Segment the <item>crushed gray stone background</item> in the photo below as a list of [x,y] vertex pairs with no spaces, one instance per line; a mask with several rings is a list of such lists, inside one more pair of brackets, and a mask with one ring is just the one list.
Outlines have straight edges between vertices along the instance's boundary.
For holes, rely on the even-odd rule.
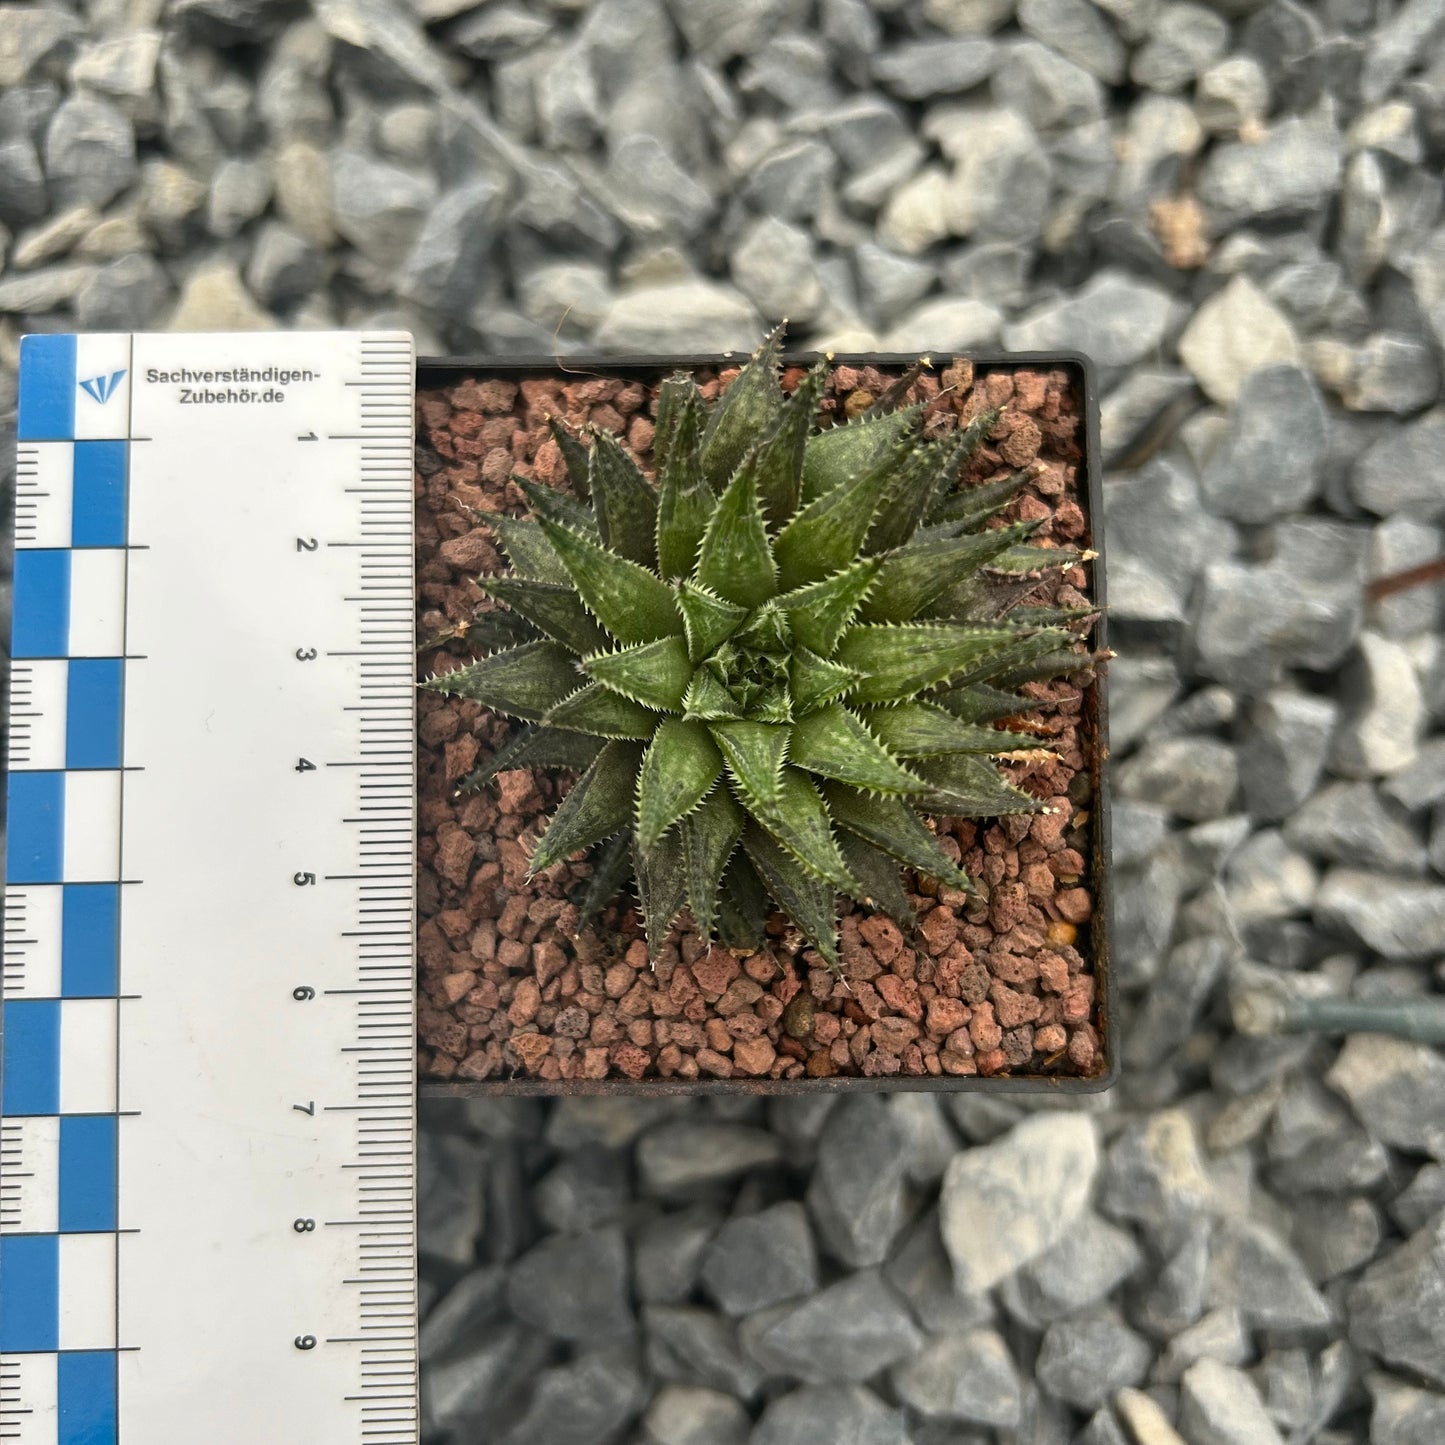
[[424,1439],[438,1445],[1431,1445],[1445,1439],[1445,1061],[1434,1047],[1372,1035],[1259,1039],[1235,1031],[1232,1002],[1258,981],[1305,996],[1422,1000],[1445,989],[1445,651],[1439,583],[1369,601],[1367,585],[1445,552],[1445,417],[1439,377],[1445,330],[1445,3],[1437,0],[317,0],[92,0],[0,6],[0,467],[12,502],[14,364],[25,330],[404,326],[424,353],[708,352],[750,345],[781,314],[801,345],[850,350],[1083,349],[1097,364],[1105,456],[1118,980],[1125,1074],[1114,1092],[1077,1103],[921,1094],[769,1100],[426,1101],[421,1152]]

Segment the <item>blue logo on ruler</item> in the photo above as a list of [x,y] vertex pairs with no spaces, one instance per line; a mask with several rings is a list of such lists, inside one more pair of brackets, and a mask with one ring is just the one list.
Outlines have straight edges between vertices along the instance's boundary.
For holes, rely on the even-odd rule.
[[97,402],[104,403],[109,400],[126,374],[126,369],[121,369],[106,375],[102,375],[79,381],[78,385]]
[[123,438],[76,440],[76,390],[102,405],[116,396],[129,370],[113,363],[126,353],[126,339],[47,335],[22,339],[17,439],[22,459],[12,648],[14,664],[5,901],[7,933],[3,975],[3,1064],[0,1068],[0,1139],[12,1187],[0,1199],[0,1437],[7,1437],[30,1400],[54,1402],[46,1438],[68,1445],[116,1445],[117,1351],[114,1327],[117,1279],[119,1108],[115,1084],[119,1026],[118,933],[121,895],[118,813],[123,774],[124,618],[128,444]]

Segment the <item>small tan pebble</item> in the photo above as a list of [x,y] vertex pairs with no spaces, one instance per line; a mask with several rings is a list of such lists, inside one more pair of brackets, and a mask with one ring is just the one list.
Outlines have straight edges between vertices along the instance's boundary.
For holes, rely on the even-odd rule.
[[943,1072],[952,1076],[971,1076],[977,1074],[978,1068],[975,1055],[961,1053],[950,1050],[945,1050],[938,1056]]
[[476,843],[467,833],[454,826],[444,832],[438,830],[437,841],[437,850],[433,866],[438,874],[446,881],[459,888],[466,887],[469,872],[476,850]]
[[813,1036],[820,1044],[829,1045],[838,1038],[841,1028],[841,1020],[837,1014],[830,1012],[817,1012],[814,1017]]
[[944,997],[936,997],[929,1002],[926,1013],[926,1026],[929,1033],[938,1038],[947,1037],[966,1025],[971,1017],[971,1009],[959,999]]
[[477,975],[470,970],[446,974],[440,981],[440,992],[448,1005],[455,1005],[475,986]]
[[657,1059],[657,1066],[659,1075],[665,1078],[674,1076],[678,1072],[683,1060],[682,1051],[674,1044],[668,1044],[660,1050]]
[[732,1052],[732,1059],[736,1071],[746,1075],[756,1077],[764,1075],[770,1070],[776,1058],[776,1051],[772,1042],[765,1035],[752,1039],[735,1043]]
[[1091,917],[1093,906],[1091,895],[1085,888],[1073,888],[1057,893],[1055,900],[1059,912],[1065,921],[1075,925],[1083,923]]
[[706,998],[718,998],[738,976],[741,971],[738,961],[722,947],[712,947],[707,954],[692,964],[691,971],[697,986]]
[[1066,1023],[1074,1024],[1087,1022],[1092,1011],[1094,991],[1092,978],[1080,977],[1073,981],[1063,995],[1063,1018]]
[[975,1006],[969,1025],[969,1032],[976,1048],[982,1052],[997,1048],[1002,1036],[1002,1032],[995,1018],[992,1005],[985,1001]]
[[500,772],[496,778],[500,811],[505,815],[515,815],[524,811],[535,790],[534,777],[530,769],[514,769]]
[[920,922],[920,931],[927,944],[930,955],[937,957],[956,941],[958,930],[958,920],[953,911],[946,907],[940,906],[930,910]]
[[730,1078],[735,1070],[731,1060],[722,1054],[710,1048],[704,1048],[697,1051],[696,1060],[700,1070],[717,1078]]
[[604,978],[604,991],[609,998],[619,999],[631,989],[635,980],[634,970],[625,962],[617,962],[607,968]]
[[549,1040],[540,1033],[514,1033],[510,1040],[510,1047],[527,1069],[535,1072],[542,1062],[551,1052]]
[[859,924],[859,933],[876,958],[886,965],[892,962],[902,950],[904,942],[901,932],[892,920],[882,915],[872,915]]
[[1041,985],[1046,991],[1061,995],[1069,986],[1069,970],[1066,960],[1059,954],[1049,950],[1039,952],[1037,958],[1038,974]]
[[1041,1053],[1050,1054],[1063,1050],[1067,1042],[1067,1032],[1060,1024],[1050,1024],[1037,1028],[1034,1035],[1034,1048]]
[[634,1080],[639,1080],[645,1075],[651,1062],[650,1056],[647,1050],[629,1042],[613,1047],[610,1056],[611,1064],[627,1077]]
[[1008,1058],[1000,1048],[994,1048],[979,1053],[976,1057],[977,1072],[985,1076],[990,1076],[1003,1072],[1008,1066]]
[[1050,922],[1046,931],[1046,940],[1053,948],[1058,948],[1073,945],[1077,937],[1077,929],[1075,925],[1065,920],[1055,920]]
[[649,965],[649,959],[647,945],[643,939],[635,939],[628,947],[625,957],[626,965],[635,971],[646,969]]
[[871,1027],[871,1037],[875,1047],[887,1053],[898,1055],[918,1037],[918,1026],[910,1020],[896,1016],[886,1016],[876,1020]]
[[1091,1026],[1085,1024],[1080,1026],[1071,1033],[1067,1049],[1067,1055],[1072,1063],[1082,1072],[1086,1072],[1093,1067],[1097,1054],[1097,1038]]
[[768,952],[757,952],[743,960],[743,970],[749,978],[763,985],[770,984],[778,975],[779,969],[776,959]]
[[805,1070],[808,1077],[832,1077],[838,1072],[838,1066],[829,1049],[821,1048],[810,1053],[806,1061]]

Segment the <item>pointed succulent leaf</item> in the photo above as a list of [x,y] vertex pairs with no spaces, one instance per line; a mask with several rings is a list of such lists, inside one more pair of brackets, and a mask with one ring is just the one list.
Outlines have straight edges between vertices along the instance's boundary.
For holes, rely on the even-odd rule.
[[686,901],[686,879],[680,850],[667,842],[646,850],[633,835],[633,863],[649,956],[654,961],[659,957],[673,924]]
[[877,796],[837,783],[823,784],[824,795],[832,816],[839,827],[858,836],[921,874],[972,892],[978,891],[969,876],[943,853],[934,835],[927,829],[909,804],[898,798]]
[[695,406],[701,415],[706,412],[696,380],[687,372],[674,372],[663,380],[659,386],[655,410],[655,421],[653,451],[655,463],[660,472],[668,463],[673,453],[678,424],[685,408]]
[[934,511],[940,499],[948,494],[956,480],[960,470],[978,449],[987,433],[996,425],[1001,409],[990,409],[957,431],[934,439],[917,448],[899,472],[867,542],[868,551],[880,551],[903,545]]
[[933,623],[925,624],[858,624],[849,628],[840,641],[834,659],[864,675],[850,695],[859,703],[882,703],[910,698],[1007,652],[1014,640],[1012,632],[1002,627],[976,627],[961,623]]
[[1054,547],[1038,545],[1016,545],[995,557],[987,564],[995,571],[1011,573],[1028,573],[1072,566],[1086,559],[1083,552],[1073,548]]
[[1090,665],[1096,660],[1094,656],[1067,648],[1037,654],[1031,659],[990,673],[990,681],[1004,688],[1015,688],[1031,681],[1065,677]]
[[984,684],[975,684],[955,688],[935,694],[930,701],[944,708],[962,722],[980,724],[1011,718],[1045,705],[1040,701]]
[[589,476],[589,452],[585,444],[557,417],[550,415],[547,419],[550,433],[562,456],[571,486],[578,497],[585,499],[590,495]]
[[710,724],[712,736],[722,750],[730,771],[740,786],[748,803],[775,803],[779,795],[779,781],[786,761],[789,731],[788,726],[745,720],[717,721]]
[[991,817],[1011,813],[1042,812],[1046,803],[1007,783],[994,764],[978,756],[960,753],[917,761],[914,766],[930,787],[916,802],[933,813],[943,816]]
[[[952,674],[947,680],[950,690],[982,682],[1008,690],[1029,679],[1027,669],[1041,664],[1042,659],[1052,659],[1060,650],[1073,644],[1076,640],[1067,630],[1048,628],[1022,635],[1011,627],[988,629],[1004,639],[1001,646],[980,656],[976,661]],[[1024,675],[1016,676],[1020,669],[1024,669]]]
[[516,576],[500,575],[477,579],[480,587],[486,592],[502,601],[549,636],[578,654],[586,654],[606,647],[608,639],[583,605],[572,586],[541,582]]
[[864,471],[804,507],[780,530],[773,549],[783,590],[792,590],[832,575],[854,562],[882,497],[875,475]]
[[[461,636],[469,647],[480,652],[497,652],[528,642],[543,640],[540,630],[519,615],[508,610],[498,608],[479,613],[465,628]],[[425,642],[419,650],[423,652],[457,639],[455,632]]]
[[595,540],[599,536],[596,516],[588,504],[560,490],[513,473],[512,479],[526,496],[533,516],[540,522],[553,521]]
[[839,967],[836,936],[837,926],[835,889],[832,883],[819,879],[800,866],[794,857],[754,821],[743,830],[742,841],[746,855],[779,908],[793,921],[831,967]]
[[718,938],[727,948],[753,950],[759,945],[773,904],[754,867],[742,849],[736,847],[724,873],[719,892],[717,927]]
[[561,803],[544,830],[529,865],[530,877],[575,853],[617,833],[630,819],[634,786],[643,751],[636,742],[614,741],[608,743]]
[[786,609],[794,638],[821,656],[831,656],[840,636],[854,617],[873,584],[881,563],[876,558],[860,558],[850,566],[820,581],[806,585],[780,596],[777,600],[779,607]]
[[521,731],[487,760],[461,780],[457,787],[457,793],[474,792],[485,786],[500,772],[523,767],[547,766],[581,770],[590,765],[605,744],[602,739],[571,731],[542,727],[531,727]]
[[598,916],[632,875],[632,839],[629,830],[623,830],[597,848],[591,859],[592,873],[578,903],[578,917],[575,931],[579,933]]
[[510,563],[512,571],[516,576],[570,586],[569,575],[538,523],[518,518],[495,516],[487,519],[498,537]]
[[657,566],[657,494],[636,463],[611,432],[599,428],[595,431],[590,453],[590,489],[600,537],[604,545],[620,555],[649,569]]
[[980,624],[1002,621],[1038,588],[1038,579],[1033,577],[1017,577],[991,573],[985,569],[944,592],[923,610],[922,617],[947,619],[965,617]]
[[880,792],[908,794],[922,792],[925,785],[905,767],[876,739],[856,716],[840,704],[832,703],[795,723],[789,745],[789,758],[796,765],[819,775]]
[[803,459],[808,438],[816,419],[828,374],[828,366],[825,360],[812,368],[798,384],[784,405],[774,430],[761,447],[758,460],[758,492],[769,528],[776,530],[797,511],[800,502]]
[[959,752],[985,754],[1006,752],[1029,741],[1007,731],[961,721],[945,708],[922,702],[909,702],[895,706],[869,709],[862,713],[864,722],[884,746],[897,758],[929,757]]
[[705,408],[695,388],[682,402],[674,423],[675,444],[658,463],[657,543],[658,571],[665,579],[690,576],[696,564],[698,550],[709,519],[717,503],[717,496],[702,475],[696,449],[705,419]]
[[693,672],[684,641],[679,637],[669,637],[612,652],[597,653],[583,659],[582,665],[590,676],[610,690],[634,701],[664,712],[679,712]]
[[846,892],[853,892],[854,884],[838,849],[827,810],[813,782],[802,769],[785,765],[780,776],[776,801],[746,797],[744,801],[750,813],[808,870]]
[[953,522],[970,528],[978,526],[1008,505],[1039,472],[1035,465],[1015,471],[1000,479],[967,487],[940,499],[929,514],[927,520],[931,523]]
[[937,540],[913,542],[885,556],[875,586],[859,611],[860,620],[871,622],[905,622],[913,619],[932,601],[1038,529],[1039,521],[1025,521],[1005,528]]
[[790,678],[794,717],[802,718],[848,691],[861,677],[857,672],[820,657],[806,647],[798,646],[790,660]]
[[728,787],[715,787],[696,808],[682,817],[678,830],[682,846],[688,902],[699,931],[706,937],[710,934],[718,915],[720,885],[743,828],[745,815]]
[[1100,607],[1060,607],[1027,604],[1016,607],[1008,615],[1007,620],[1010,624],[1030,629],[1047,626],[1063,626],[1100,615],[1105,609]]
[[683,700],[684,718],[712,721],[741,719],[743,710],[724,685],[709,668],[700,668],[694,674]]
[[802,501],[808,504],[862,475],[875,475],[892,458],[903,454],[916,431],[922,412],[920,405],[889,413],[833,426],[810,437],[807,442],[803,467]]
[[605,549],[596,542],[545,518],[540,524],[567,570],[584,603],[613,637],[626,645],[682,634],[682,624],[675,605],[672,589],[652,572]]
[[636,829],[640,846],[650,850],[668,829],[698,806],[723,773],[723,758],[704,723],[666,718],[657,727],[638,776]]
[[696,663],[701,661],[737,631],[747,617],[747,609],[721,598],[690,580],[682,584],[678,594],[678,604],[683,620],[690,658]]
[[499,652],[466,667],[427,680],[423,685],[446,694],[471,699],[502,713],[534,721],[542,719],[555,704],[576,689],[579,680],[575,656],[557,642],[542,641]]
[[700,586],[729,601],[746,608],[756,607],[775,593],[777,573],[758,496],[758,454],[751,451],[738,468],[710,517],[698,554],[696,580]]
[[748,449],[775,424],[785,400],[780,383],[781,338],[783,326],[775,328],[729,385],[713,409],[700,446],[701,471],[709,484],[719,493],[732,476]]
[[857,880],[863,891],[860,900],[886,913],[905,930],[912,930],[917,925],[917,914],[902,885],[898,862],[887,854],[853,833],[841,829],[838,835],[839,846],[850,873]]
[[600,737],[638,740],[650,738],[659,719],[657,711],[629,699],[597,682],[590,682],[554,705],[543,718],[547,725]]

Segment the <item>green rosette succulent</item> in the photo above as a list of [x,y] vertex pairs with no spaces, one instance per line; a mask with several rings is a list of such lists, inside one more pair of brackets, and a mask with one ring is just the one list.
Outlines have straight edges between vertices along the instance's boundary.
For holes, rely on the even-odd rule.
[[1083,665],[1067,623],[1089,613],[1020,605],[1043,567],[1068,565],[1090,554],[1027,544],[1038,523],[983,527],[1021,491],[1031,471],[960,490],[958,472],[1000,418],[997,409],[933,440],[922,436],[922,406],[897,406],[899,388],[854,421],[816,429],[830,364],[821,361],[786,395],[775,331],[710,408],[686,374],[663,382],[656,411],[655,484],[608,431],[595,431],[589,444],[553,422],[572,491],[515,478],[530,502],[530,519],[489,515],[511,568],[477,583],[506,608],[481,613],[465,634],[488,656],[425,683],[530,724],[462,786],[478,788],[504,769],[549,764],[581,773],[544,828],[529,862],[533,875],[588,848],[596,851],[580,914],[589,919],[633,877],[653,957],[685,906],[701,931],[737,948],[755,946],[774,904],[835,968],[837,893],[910,921],[901,868],[967,891],[975,884],[942,849],[925,819],[1038,811],[1045,805],[1005,780],[990,758],[1014,755],[1022,739],[991,724],[1038,705],[1013,689]]

